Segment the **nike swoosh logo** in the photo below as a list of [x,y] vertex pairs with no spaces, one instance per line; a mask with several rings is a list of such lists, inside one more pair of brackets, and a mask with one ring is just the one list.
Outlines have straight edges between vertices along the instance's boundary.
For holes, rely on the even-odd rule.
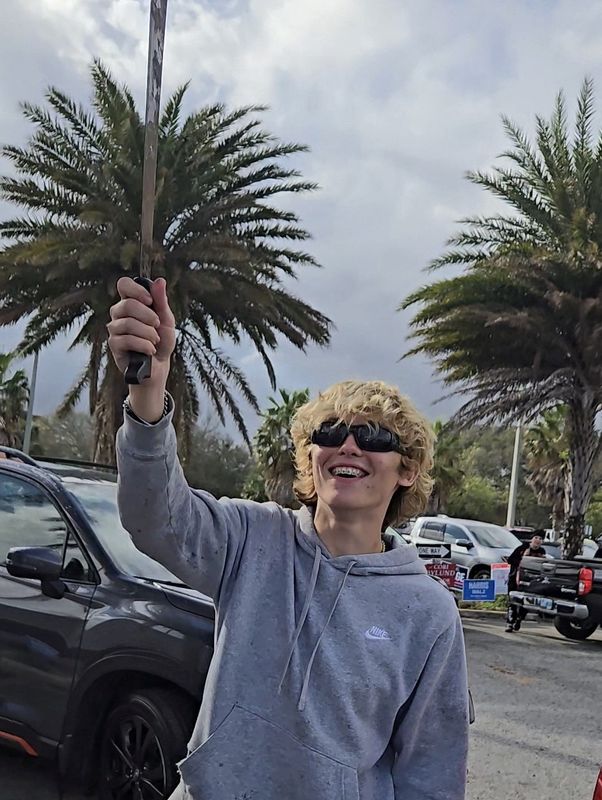
[[385,631],[376,627],[368,629],[365,633],[365,637],[371,640],[388,641],[392,640],[390,635]]

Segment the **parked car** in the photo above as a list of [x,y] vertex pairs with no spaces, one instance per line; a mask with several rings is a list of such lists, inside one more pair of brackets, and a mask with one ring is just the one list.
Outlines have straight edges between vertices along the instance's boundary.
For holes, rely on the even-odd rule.
[[510,593],[511,602],[530,611],[535,611],[545,616],[553,618],[554,625],[561,634],[570,639],[583,640],[591,636],[602,623],[602,559],[579,558],[574,560],[548,559],[524,557],[519,569],[517,590]]
[[119,523],[116,500],[116,473],[110,470],[46,462],[37,464],[21,454],[22,461],[0,459],[0,741],[27,754],[57,759],[61,775],[96,790],[99,800],[151,797],[161,800],[170,796],[176,784],[176,762],[184,756],[200,703],[206,675],[213,651],[214,607],[209,598],[190,589],[158,563],[137,550]]
[[413,544],[429,544],[438,543],[449,544],[451,549],[451,561],[468,569],[468,577],[475,579],[490,578],[492,564],[503,562],[513,551],[520,544],[520,540],[505,528],[491,523],[440,516],[436,517],[419,517],[412,529],[410,539]]
[[592,800],[602,800],[602,768],[601,768],[598,776],[594,793]]
[[411,519],[402,523],[394,528],[395,532],[402,537],[402,538],[406,543],[410,543],[410,535],[412,527],[415,522],[415,519]]
[[[554,541],[544,541],[542,546],[546,552],[546,554],[552,558],[559,559],[562,557],[562,540],[556,540]],[[590,539],[585,539],[583,543],[582,551],[580,555],[586,558],[593,558],[598,549],[596,542]]]
[[515,527],[517,526],[507,528],[510,532],[516,536],[521,542],[526,544],[530,542],[534,532],[537,529],[530,527]]

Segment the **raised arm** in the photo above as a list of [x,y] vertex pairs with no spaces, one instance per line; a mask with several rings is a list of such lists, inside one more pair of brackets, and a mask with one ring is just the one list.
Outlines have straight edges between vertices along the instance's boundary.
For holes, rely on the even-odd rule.
[[[145,289],[128,278],[121,278],[117,286],[120,299],[111,309],[109,345],[121,373],[127,367],[129,350],[153,355],[152,376],[142,384],[131,386],[128,399],[130,410],[124,414],[124,424],[117,435],[117,460],[119,476],[118,499],[121,520],[137,548],[161,563],[187,584],[209,595],[218,603],[228,582],[235,576],[245,544],[250,518],[254,524],[274,515],[274,508],[232,500],[217,500],[208,493],[189,489],[178,458],[175,431],[172,425],[173,400],[165,393],[171,357],[175,344],[174,317],[170,309],[163,278],[153,282],[151,299]],[[164,415],[166,397],[168,411]]]

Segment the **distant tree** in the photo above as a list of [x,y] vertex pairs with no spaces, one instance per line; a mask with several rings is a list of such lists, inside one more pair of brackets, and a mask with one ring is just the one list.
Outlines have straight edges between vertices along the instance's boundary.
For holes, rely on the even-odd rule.
[[427,514],[446,513],[448,500],[450,493],[461,486],[464,477],[464,473],[460,466],[462,451],[460,447],[460,435],[441,420],[436,420],[433,426],[436,437],[433,468],[431,473],[434,481],[433,487],[426,511]]
[[602,489],[598,489],[592,498],[592,501],[589,507],[587,516],[586,517],[586,524],[592,526],[592,538],[596,539],[602,535]]
[[36,457],[45,456],[59,458],[71,459],[79,461],[92,461],[94,434],[93,420],[87,413],[71,411],[65,415],[35,416],[32,433],[31,456]]
[[[248,435],[240,406],[242,400],[257,410],[257,402],[244,374],[220,347],[220,341],[247,342],[261,357],[273,388],[277,385],[270,355],[283,340],[304,351],[311,343],[328,344],[330,320],[289,291],[299,273],[317,262],[301,247],[310,236],[281,198],[314,190],[317,185],[304,179],[286,160],[308,149],[300,144],[283,142],[261,128],[259,116],[264,108],[252,106],[230,110],[216,103],[183,115],[186,85],[167,99],[160,118],[152,275],[167,278],[178,334],[168,386],[177,403],[174,421],[184,458],[200,408],[202,391],[222,421],[229,413],[244,438]],[[94,93],[91,108],[84,107],[56,88],[49,88],[44,105],[22,104],[24,116],[35,127],[27,146],[5,146],[1,152],[10,163],[10,175],[0,178],[0,198],[26,212],[0,223],[0,234],[5,242],[0,255],[0,326],[29,318],[20,348],[26,355],[38,351],[61,334],[72,334],[71,346],[87,350],[87,364],[64,400],[62,411],[74,407],[86,389],[95,423],[95,458],[113,461],[115,434],[122,421],[122,403],[128,390],[108,351],[106,326],[120,276],[138,274],[144,123],[128,87],[118,85],[98,60],[90,67]]]
[[186,478],[191,486],[205,490],[219,498],[223,496],[235,498],[242,495],[243,487],[253,466],[253,461],[247,447],[237,444],[219,428],[215,421],[205,416],[192,432],[190,449],[185,468]]
[[467,475],[463,481],[450,495],[448,506],[448,512],[450,516],[462,518],[479,520],[500,524],[504,524],[506,508],[506,498],[504,494],[495,488],[488,479],[477,475]]
[[[262,422],[254,438],[253,449],[259,473],[263,477],[265,494],[268,499],[287,507],[297,507],[298,503],[293,490],[293,484],[296,472],[293,457],[293,449],[290,429],[293,417],[299,407],[309,401],[309,389],[289,392],[281,389],[279,399],[270,398],[267,410],[261,414]],[[255,477],[255,483],[249,485],[248,489],[257,492],[260,486],[259,479]]]
[[585,515],[595,485],[593,468],[602,448],[602,438],[597,424],[602,408],[602,274],[600,256],[602,248],[602,131],[594,131],[595,100],[592,80],[585,80],[578,98],[574,130],[569,131],[564,96],[559,94],[550,120],[537,116],[535,142],[506,117],[503,124],[511,145],[503,155],[506,163],[490,172],[470,172],[469,179],[505,203],[503,212],[464,220],[464,228],[449,240],[447,251],[430,265],[432,269],[452,265],[457,275],[422,286],[403,302],[403,307],[421,305],[411,323],[417,344],[411,352],[432,357],[445,382],[468,399],[454,417],[459,424],[534,421],[545,411],[562,403],[565,407],[571,484],[563,547],[564,555],[571,558],[581,550]]
[[[484,519],[504,525],[506,519],[511,467],[514,443],[514,431],[508,427],[480,425],[457,431],[458,468],[464,473],[461,483],[451,492],[447,507],[447,513],[453,515],[460,513],[474,519],[479,514],[485,514]],[[548,523],[548,511],[539,506],[532,489],[526,484],[524,477],[526,473],[524,459],[521,468],[517,501],[516,520],[517,524],[531,525],[535,527],[546,527]]]
[[0,444],[20,448],[22,444],[29,393],[29,382],[26,374],[22,369],[16,370],[11,370],[15,357],[15,353],[0,353]]
[[558,539],[563,535],[565,514],[570,504],[568,494],[570,490],[570,462],[568,444],[566,433],[566,409],[560,406],[544,413],[539,421],[528,430],[525,439],[525,449],[528,485],[533,489],[540,505],[548,507],[551,511],[552,526]]
[[265,487],[265,479],[263,471],[255,460],[252,465],[251,469],[247,475],[242,491],[242,497],[257,502],[266,502],[268,498]]

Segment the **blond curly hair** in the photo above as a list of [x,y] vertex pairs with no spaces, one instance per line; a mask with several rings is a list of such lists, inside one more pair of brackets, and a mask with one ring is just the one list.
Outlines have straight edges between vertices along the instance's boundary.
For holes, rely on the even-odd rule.
[[323,422],[330,420],[349,423],[354,417],[361,417],[371,422],[381,424],[398,435],[405,453],[401,457],[400,471],[411,470],[416,473],[416,479],[411,487],[399,487],[393,496],[386,513],[383,526],[396,525],[424,510],[432,489],[432,480],[429,474],[433,463],[434,436],[431,425],[417,410],[407,397],[401,394],[397,388],[380,381],[350,381],[334,384],[313,400],[299,408],[295,415],[291,426],[296,474],[294,485],[295,494],[301,503],[310,506],[317,504],[317,496],[312,474],[311,435]]

